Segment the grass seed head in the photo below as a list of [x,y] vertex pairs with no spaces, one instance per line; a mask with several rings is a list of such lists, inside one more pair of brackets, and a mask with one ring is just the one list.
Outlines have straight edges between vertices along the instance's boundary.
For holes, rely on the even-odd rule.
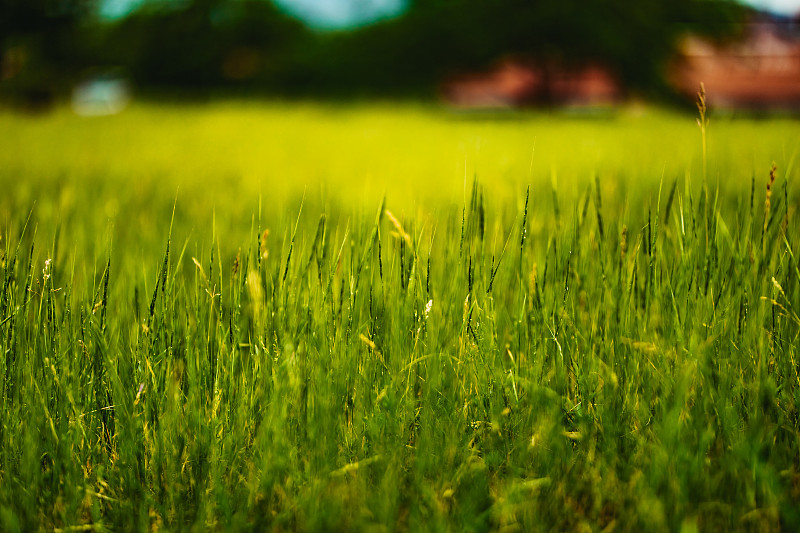
[[261,236],[260,243],[260,252],[262,260],[267,260],[269,253],[266,242],[270,234],[270,229],[265,229]]
[[361,341],[369,347],[373,351],[377,349],[377,348],[376,344],[365,335],[363,334],[359,334],[359,337]]
[[706,115],[707,111],[707,105],[706,92],[705,87],[703,82],[700,82],[699,89],[697,93],[697,98],[696,105],[699,113],[699,117],[697,121],[698,126],[704,131],[708,123],[708,119]]
[[241,254],[241,248],[239,248],[239,249],[236,256],[234,260],[234,263],[232,269],[232,275],[235,277],[238,273],[240,268]]
[[412,246],[412,242],[410,236],[406,232],[397,218],[393,214],[391,211],[387,210],[385,212],[391,223],[392,223],[400,237],[401,237],[405,240],[406,244],[410,247]]
[[621,257],[624,261],[627,251],[627,236],[628,230],[627,225],[623,225],[620,242]]
[[51,267],[52,259],[48,258],[45,262],[44,264],[43,273],[43,279],[45,282],[50,278],[51,274]]
[[766,186],[765,203],[764,223],[762,235],[766,232],[768,224],[771,207],[771,202],[772,190],[776,177],[777,166],[774,161],[771,166],[769,174],[769,178]]
[[707,150],[706,131],[709,121],[707,115],[707,104],[705,87],[702,81],[697,95],[697,106],[699,114],[697,121],[697,123],[701,131],[703,171],[703,179],[707,179]]
[[206,283],[208,282],[208,279],[201,264],[200,263],[195,257],[190,258],[194,264],[199,271],[201,276]]

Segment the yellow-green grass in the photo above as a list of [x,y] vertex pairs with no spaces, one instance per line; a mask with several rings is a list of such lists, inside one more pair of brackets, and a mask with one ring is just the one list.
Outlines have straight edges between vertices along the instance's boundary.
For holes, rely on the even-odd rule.
[[[637,106],[596,114],[528,112],[471,113],[413,104],[335,105],[234,101],[204,105],[137,103],[117,117],[80,118],[65,107],[45,115],[0,114],[3,148],[0,152],[0,181],[7,192],[0,199],[0,221],[13,220],[15,225],[35,205],[39,222],[79,223],[100,240],[108,222],[117,225],[117,231],[136,236],[131,242],[159,243],[177,197],[179,217],[191,228],[207,233],[216,214],[217,227],[235,243],[249,230],[251,220],[261,201],[261,215],[267,226],[299,206],[303,197],[314,212],[338,205],[347,213],[374,208],[383,197],[399,214],[429,214],[462,204],[474,178],[488,186],[494,205],[519,204],[522,192],[529,184],[535,210],[551,204],[553,186],[567,206],[583,195],[598,176],[610,209],[622,211],[629,202],[654,202],[661,180],[666,184],[686,178],[697,187],[703,175],[699,128],[688,115]],[[762,182],[773,160],[785,174],[800,145],[800,124],[792,118],[767,120],[712,117],[709,139],[710,183],[732,193],[746,192],[754,175]]]
[[0,530],[427,531],[643,531],[796,530],[800,525],[800,353],[800,289],[797,164],[800,125],[795,119],[738,119],[710,116],[706,180],[699,131],[692,116],[636,107],[597,115],[529,112],[475,115],[410,104],[333,105],[232,102],[205,105],[137,104],[119,116],[81,119],[64,109],[42,116],[0,115],[0,382]]
[[[609,187],[621,188],[646,178],[649,185],[687,173],[699,176],[701,170],[699,132],[692,118],[656,109],[632,107],[598,115],[527,112],[484,114],[452,111],[419,105],[399,104],[337,106],[333,105],[232,102],[203,105],[136,104],[119,116],[80,119],[65,108],[53,114],[30,116],[1,113],[0,126],[4,141],[0,159],[4,176],[26,176],[19,198],[32,201],[42,186],[64,179],[75,185],[62,201],[66,207],[78,201],[80,185],[95,180],[138,182],[131,190],[142,194],[155,184],[161,189],[184,189],[189,196],[206,192],[212,205],[241,204],[243,200],[259,193],[279,202],[302,193],[355,203],[374,203],[384,194],[398,204],[442,202],[457,203],[463,199],[464,181],[476,176],[491,187],[497,202],[516,196],[529,183],[549,184],[554,175],[562,193],[578,193],[597,173]],[[711,118],[708,155],[713,167],[709,180],[748,185],[751,173],[760,172],[774,159],[782,168],[798,146],[798,121],[790,119],[771,120]],[[52,194],[40,196],[39,201],[61,207]],[[111,215],[120,208],[101,206]]]

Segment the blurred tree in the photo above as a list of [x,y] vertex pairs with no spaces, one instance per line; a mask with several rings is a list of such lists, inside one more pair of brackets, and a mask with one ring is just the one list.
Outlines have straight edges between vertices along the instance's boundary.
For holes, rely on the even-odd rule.
[[65,74],[72,71],[83,55],[81,48],[81,25],[95,11],[97,0],[0,0],[0,79],[3,83],[3,93],[33,105],[46,105],[63,82]]
[[503,56],[515,56],[536,62],[541,68],[561,68],[594,62],[603,63],[615,72],[626,86],[638,89],[663,88],[662,66],[675,52],[680,37],[689,30],[701,34],[722,37],[734,31],[736,21],[741,20],[742,8],[732,0],[561,0],[411,0],[404,16],[368,27],[352,34],[340,36],[338,59],[343,60],[343,70],[370,87],[382,88],[424,84],[429,86],[449,73],[485,67]]
[[448,74],[482,69],[507,55],[535,63],[544,73],[599,62],[612,70],[628,88],[652,90],[663,86],[662,68],[675,52],[679,37],[689,29],[700,34],[720,36],[730,33],[742,14],[734,0],[535,0],[409,0],[404,15],[350,31],[315,33],[280,10],[271,0],[146,0],[135,12],[119,21],[103,21],[93,16],[100,0],[0,0],[0,46],[4,87],[28,87],[28,94],[52,92],[53,83],[88,65],[124,66],[142,87],[197,89],[222,87],[304,95],[429,93]]
[[103,49],[105,61],[127,65],[135,80],[141,84],[185,88],[200,88],[204,87],[274,85],[285,69],[293,46],[307,38],[308,30],[299,22],[283,14],[270,2],[259,0],[194,0],[170,4],[146,4],[131,15],[109,28]]

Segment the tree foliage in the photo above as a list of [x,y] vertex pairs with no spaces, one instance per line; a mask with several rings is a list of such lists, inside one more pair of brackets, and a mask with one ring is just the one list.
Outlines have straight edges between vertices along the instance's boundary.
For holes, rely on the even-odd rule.
[[[376,25],[345,37],[343,58],[359,58],[378,83],[391,84],[425,81],[429,83],[451,72],[483,68],[505,55],[519,56],[533,61],[567,67],[592,62],[603,63],[615,71],[626,84],[636,87],[653,87],[660,83],[662,66],[674,54],[680,37],[688,31],[718,37],[729,35],[742,15],[741,7],[733,2],[722,0],[643,0],[636,2],[625,0],[562,0],[555,2],[536,0],[414,0],[403,17]],[[358,54],[358,50],[370,50],[370,55]]]
[[239,88],[285,94],[351,94],[355,92],[404,94],[429,91],[446,75],[483,69],[505,56],[514,56],[546,68],[562,69],[598,62],[611,69],[628,88],[657,89],[663,80],[662,68],[675,52],[679,37],[688,31],[715,36],[729,35],[742,15],[740,6],[732,0],[569,0],[410,0],[404,15],[349,31],[316,33],[283,12],[269,0],[190,0],[178,2],[148,2],[123,20],[111,24],[94,16],[98,0],[0,0],[0,45],[4,53],[4,71],[8,77],[9,51],[22,49],[26,54],[27,71],[13,81],[27,80],[44,85],[88,65],[124,66],[139,86],[182,89]]
[[185,87],[202,87],[235,84],[267,84],[291,55],[291,48],[308,39],[308,30],[299,22],[284,15],[272,3],[258,0],[231,1],[221,0],[196,0],[168,9],[143,8],[107,31],[106,42],[107,60],[126,64],[139,83]]
[[87,36],[82,33],[83,24],[90,20],[96,8],[97,0],[0,0],[0,78],[6,92],[21,93],[33,98],[47,100],[51,97],[52,87],[68,73],[75,70],[84,55],[82,48]]

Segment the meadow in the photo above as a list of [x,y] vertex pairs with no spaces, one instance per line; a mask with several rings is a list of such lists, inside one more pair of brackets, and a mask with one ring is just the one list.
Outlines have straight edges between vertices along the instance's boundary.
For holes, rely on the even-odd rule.
[[34,116],[0,112],[0,531],[800,531],[800,231],[797,223],[800,127],[797,118],[716,116],[702,129],[692,114],[636,105],[593,114],[529,111],[470,115],[412,103],[334,104],[231,101],[211,103],[137,103],[117,117],[78,118],[65,108]]

